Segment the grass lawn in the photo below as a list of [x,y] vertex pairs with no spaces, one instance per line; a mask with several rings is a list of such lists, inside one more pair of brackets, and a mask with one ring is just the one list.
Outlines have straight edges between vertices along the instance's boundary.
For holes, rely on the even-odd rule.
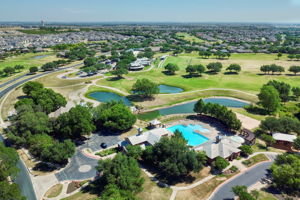
[[172,190],[169,188],[160,188],[156,183],[152,182],[148,176],[143,172],[142,173],[142,177],[143,177],[145,181],[143,185],[143,191],[137,194],[137,198],[144,200],[168,200],[170,197],[172,193]]
[[[60,59],[56,57],[53,52],[42,52],[40,53],[30,53],[22,54],[18,56],[14,56],[6,58],[4,61],[0,61],[0,70],[2,70],[6,67],[13,67],[16,65],[22,65],[26,68],[23,71],[23,72],[28,70],[30,67],[35,66],[39,67],[44,64],[52,61]],[[43,55],[49,55],[43,58],[35,59],[36,56],[41,56]],[[4,76],[1,76],[0,79],[8,78],[9,77]]]
[[259,190],[259,195],[258,200],[277,200],[277,198],[273,195],[271,193],[267,193],[267,192],[261,190],[260,192]]
[[99,197],[95,194],[87,193],[89,192],[83,192],[81,191],[73,195],[66,198],[60,199],[63,200],[97,200],[98,198]]
[[[182,88],[186,91],[190,91],[211,88],[217,88],[234,89],[248,92],[253,94],[257,94],[262,85],[269,81],[274,79],[286,82],[293,86],[297,86],[300,80],[300,76],[276,75],[258,75],[260,66],[266,64],[276,63],[284,66],[287,68],[291,65],[297,64],[293,61],[257,60],[237,60],[233,59],[225,60],[221,60],[224,66],[222,72],[214,75],[204,73],[201,77],[186,78],[185,67],[190,64],[205,64],[217,61],[216,59],[202,59],[197,57],[183,56],[173,57],[175,56],[169,56],[164,65],[171,63],[177,64],[181,69],[172,76],[163,74],[164,68],[156,68],[146,73],[143,72],[127,74],[125,79],[115,80],[110,78],[98,81],[98,84],[110,86],[118,88],[124,91],[129,92],[137,79],[147,78],[159,84],[164,84]],[[228,75],[224,74],[226,67],[232,63],[239,63],[242,67],[242,71],[239,75],[235,74]],[[279,62],[285,63],[283,64],[277,62]],[[258,59],[259,55],[257,55]]]
[[180,39],[182,39],[190,42],[199,43],[205,43],[205,41],[199,38],[194,36],[187,33],[181,32],[177,33],[176,32],[176,36]]
[[176,196],[176,200],[204,200],[208,199],[208,198],[215,189],[219,185],[239,172],[236,172],[236,173],[228,175],[217,176],[202,184],[192,189],[187,190],[179,191]]
[[248,167],[250,167],[258,163],[269,160],[264,154],[259,154],[257,155],[256,155],[242,162],[242,163]]
[[45,195],[47,198],[53,198],[58,196],[62,192],[63,186],[62,184],[57,184],[55,185],[48,190]]

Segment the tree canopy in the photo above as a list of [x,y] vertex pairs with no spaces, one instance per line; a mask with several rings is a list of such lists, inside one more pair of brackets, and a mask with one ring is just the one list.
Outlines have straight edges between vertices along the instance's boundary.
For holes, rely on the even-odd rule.
[[172,63],[168,63],[164,68],[166,69],[169,74],[174,75],[176,71],[180,70],[179,69],[178,65]]
[[279,109],[280,105],[280,99],[278,91],[272,86],[270,85],[264,85],[261,89],[259,94],[258,95],[259,101],[260,99],[260,103],[269,113],[275,112]]
[[222,68],[222,63],[218,62],[214,62],[210,63],[206,66],[208,70],[209,70],[214,73],[220,72]]
[[147,98],[151,97],[150,98],[154,95],[159,93],[159,89],[157,84],[148,79],[144,78],[142,79],[138,79],[134,85],[133,84],[132,91],[136,94]]
[[217,104],[211,103],[207,103],[205,104],[201,98],[195,105],[194,108],[194,112],[211,116],[216,118],[226,125],[229,129],[235,130],[239,130],[241,127],[241,123],[237,118],[236,114],[232,111],[227,109],[227,107]]
[[274,164],[272,164],[271,169],[274,185],[280,189],[290,193],[295,193],[299,195],[300,191],[300,163],[300,159],[299,155],[284,153],[286,154],[279,155],[275,160]]
[[128,107],[121,102],[109,102],[100,105],[93,110],[93,115],[96,122],[98,126],[102,126],[106,128],[119,131],[123,131],[128,129],[132,127],[135,124],[136,120],[136,116],[132,113]]
[[191,171],[197,172],[201,169],[206,161],[206,156],[204,152],[196,152],[190,149],[187,145],[187,141],[184,139],[179,131],[176,131],[173,136],[169,138],[164,136],[161,140],[153,146],[147,147],[143,155],[143,159],[147,162],[154,166],[157,166],[163,173],[166,177],[177,177],[184,176],[188,175]]
[[55,131],[58,137],[62,138],[77,139],[83,136],[84,135],[90,135],[91,132],[95,130],[95,126],[94,126],[92,114],[88,108],[80,105],[76,105],[76,106],[70,109],[69,112],[64,113],[59,116],[56,120],[55,124]]

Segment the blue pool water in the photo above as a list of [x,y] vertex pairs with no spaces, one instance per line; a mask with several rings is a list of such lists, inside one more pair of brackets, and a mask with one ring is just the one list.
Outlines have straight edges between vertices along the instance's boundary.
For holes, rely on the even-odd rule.
[[38,55],[40,56],[36,56],[31,59],[41,59],[49,56],[51,55]]
[[160,85],[159,86],[160,93],[164,94],[179,93],[183,92],[184,90],[182,88],[166,85],[162,85],[164,84]]
[[104,102],[117,101],[122,101],[125,105],[130,106],[133,104],[125,97],[119,95],[115,93],[109,92],[92,92],[94,93],[90,93],[89,96],[93,98],[94,99],[95,99],[100,102]]
[[195,132],[197,130],[201,132],[209,132],[209,130],[204,128],[200,125],[195,125],[189,124],[188,126],[181,124],[176,125],[168,128],[166,128],[170,131],[174,133],[177,129],[178,130],[180,131],[187,142],[189,146],[197,146],[203,143],[208,141],[209,139],[199,133]]

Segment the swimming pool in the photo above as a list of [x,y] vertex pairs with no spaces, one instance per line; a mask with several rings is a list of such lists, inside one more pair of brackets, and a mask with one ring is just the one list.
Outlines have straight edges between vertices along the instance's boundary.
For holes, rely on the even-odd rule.
[[203,143],[208,141],[209,139],[201,134],[196,132],[197,131],[204,133],[210,132],[209,131],[209,130],[204,128],[200,125],[195,125],[191,124],[187,125],[179,124],[168,128],[166,128],[170,131],[174,133],[177,129],[178,130],[180,131],[187,142],[189,146],[197,146]]

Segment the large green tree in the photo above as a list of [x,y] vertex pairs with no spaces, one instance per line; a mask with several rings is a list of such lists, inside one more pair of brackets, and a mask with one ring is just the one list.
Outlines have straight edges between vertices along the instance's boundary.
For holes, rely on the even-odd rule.
[[149,146],[144,153],[143,159],[152,165],[159,168],[160,172],[161,170],[165,176],[170,178],[175,177],[179,177],[188,175],[191,171],[197,172],[201,169],[206,161],[206,156],[204,152],[196,152],[188,147],[187,142],[182,136],[182,134],[177,130],[172,137],[168,138],[169,137],[164,137],[157,143],[153,146]]
[[275,186],[282,190],[287,191],[285,192],[300,194],[300,159],[299,155],[293,154],[289,154],[285,153],[276,157],[275,163],[271,166],[271,172]]
[[179,68],[176,64],[170,63],[168,63],[164,68],[166,69],[169,74],[174,75],[175,75],[175,72],[179,70]]
[[77,139],[84,135],[89,135],[92,131],[96,130],[93,122],[93,118],[89,108],[78,105],[76,105],[76,106],[70,109],[70,111],[62,114],[56,119],[55,131],[58,137],[64,138]]
[[102,126],[106,128],[119,131],[123,131],[128,129],[132,127],[136,121],[136,116],[132,113],[128,107],[121,102],[109,102],[100,105],[93,110],[93,115],[96,122],[98,126]]
[[258,93],[258,97],[262,106],[270,113],[275,112],[279,109],[280,105],[280,99],[278,91],[272,86],[270,85],[264,85],[261,89],[259,95]]
[[142,79],[138,79],[134,85],[133,84],[132,90],[134,93],[147,98],[152,97],[154,95],[159,93],[159,89],[157,84],[148,79],[144,78]]
[[121,153],[118,153],[115,158],[112,159],[100,160],[97,169],[102,175],[100,178],[100,184],[103,185],[110,185],[110,184],[114,185],[121,190],[125,191],[129,191],[133,193],[136,193],[141,191],[144,180],[141,176],[141,170],[136,160]]
[[275,80],[271,80],[273,81],[269,81],[266,85],[272,86],[278,91],[280,98],[283,102],[285,102],[289,100],[289,95],[291,88],[292,87],[288,84],[284,82],[280,82]]

